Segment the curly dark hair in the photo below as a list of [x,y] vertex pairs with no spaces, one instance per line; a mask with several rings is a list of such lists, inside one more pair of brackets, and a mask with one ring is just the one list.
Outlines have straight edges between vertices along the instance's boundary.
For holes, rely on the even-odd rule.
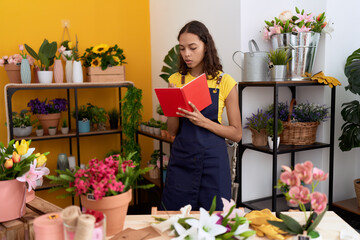
[[[222,71],[222,67],[213,39],[208,30],[206,26],[202,23],[198,21],[191,21],[184,26],[180,31],[178,37],[179,41],[181,34],[186,33],[191,33],[197,35],[201,41],[205,44],[205,52],[203,61],[204,65],[204,70],[207,76],[213,78],[218,75],[218,71]],[[183,75],[187,74],[189,69],[184,61],[180,55],[179,58],[179,73]]]

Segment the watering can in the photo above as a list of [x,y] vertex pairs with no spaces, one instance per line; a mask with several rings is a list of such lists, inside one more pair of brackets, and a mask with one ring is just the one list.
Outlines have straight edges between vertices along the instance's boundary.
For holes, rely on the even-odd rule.
[[[248,42],[250,52],[246,52],[238,51],[234,52],[232,58],[235,64],[241,68],[242,72],[242,81],[266,81],[270,80],[269,75],[268,56],[268,52],[260,51],[258,45],[253,39]],[[239,64],[235,59],[235,55],[238,53],[244,54],[243,65]],[[255,51],[253,51],[252,44],[255,48]]]

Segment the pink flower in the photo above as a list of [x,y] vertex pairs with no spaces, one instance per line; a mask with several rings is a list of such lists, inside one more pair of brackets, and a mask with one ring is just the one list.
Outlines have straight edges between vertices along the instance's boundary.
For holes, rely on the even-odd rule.
[[5,62],[5,60],[4,59],[0,59],[0,66],[4,66]]
[[60,48],[59,46],[58,52],[61,54],[67,49],[63,46],[61,46]]
[[306,184],[310,184],[312,181],[312,172],[313,164],[309,161],[304,162],[306,163],[300,164],[296,164],[294,169],[295,173],[299,176],[300,180],[304,182]]
[[295,26],[296,31],[299,32],[308,32],[312,29],[310,27],[306,27],[304,24],[300,29],[298,26]]
[[301,203],[305,204],[309,202],[310,200],[310,193],[309,189],[305,187],[300,185],[301,186],[295,186],[291,187],[289,191],[289,195],[291,199],[290,202],[293,203]]
[[27,57],[27,61],[28,60],[30,65],[34,65],[35,61],[33,57],[32,59],[32,57],[28,55]]
[[265,40],[269,40],[271,35],[268,29],[265,27],[263,31],[263,39]]
[[[223,216],[227,215],[231,208],[231,207],[235,205],[235,203],[233,199],[232,198],[230,202],[226,199],[224,198],[220,198],[222,199],[223,207],[223,212],[225,215]],[[235,218],[237,214],[240,218],[241,217],[245,215],[244,209],[242,208],[237,208],[235,207],[229,217],[229,219]]]
[[6,60],[8,59],[8,56],[3,56],[3,59]]
[[42,167],[36,168],[37,163],[36,158],[33,163],[30,164],[30,168],[28,172],[27,172],[23,175],[21,177],[17,177],[16,179],[21,182],[27,182],[28,186],[28,190],[30,193],[31,189],[36,189],[36,180],[40,179],[44,176],[42,175],[46,175],[50,173],[49,169],[45,167]]
[[306,14],[306,13],[302,15],[300,14],[296,14],[296,17],[298,17],[298,20],[295,21],[295,23],[298,23],[302,21],[303,19],[304,21],[304,23],[310,22],[314,22],[313,16],[312,12],[311,14]]
[[282,29],[283,29],[282,27],[278,25],[274,25],[273,27],[269,27],[270,35],[270,36],[274,34],[280,34]]
[[327,196],[324,194],[317,192],[313,192],[311,195],[311,206],[316,213],[319,214],[325,210],[327,203]]
[[19,46],[19,50],[22,51],[24,51],[25,48],[24,47],[21,43]]
[[281,12],[279,16],[280,22],[281,20],[284,24],[287,20],[291,20],[293,15],[291,11],[289,10],[285,10],[287,11],[283,11],[282,14]]
[[286,171],[280,175],[280,180],[284,183],[290,186],[300,186],[301,183],[300,180],[299,176],[294,172],[290,172]]
[[322,170],[315,167],[313,170],[313,179],[317,181],[325,181],[327,179],[328,175],[328,173],[325,174]]

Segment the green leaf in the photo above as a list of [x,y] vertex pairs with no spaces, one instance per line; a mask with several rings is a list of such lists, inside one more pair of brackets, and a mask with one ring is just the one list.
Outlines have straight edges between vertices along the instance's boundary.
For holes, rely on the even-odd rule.
[[24,44],[25,46],[25,48],[30,55],[36,60],[39,60],[39,56],[38,55],[31,47],[26,44]]
[[313,239],[319,237],[320,235],[318,232],[314,231],[310,231],[310,233],[309,231],[307,235],[311,237]]
[[305,229],[309,232],[313,231],[318,225],[322,219],[326,212],[328,208],[328,206],[327,206],[324,211],[315,218],[313,222],[308,229]]
[[177,72],[179,67],[178,65],[179,51],[179,45],[177,45],[170,49],[168,53],[164,58],[164,60],[163,60],[166,65],[162,67],[162,72],[160,76],[162,78],[167,82],[168,82],[168,79],[172,74]]
[[288,227],[284,222],[278,221],[267,220],[267,222],[268,222],[272,225],[277,227],[282,230],[291,234],[300,234],[297,232],[292,231],[289,227],[288,229]]
[[215,198],[213,198],[211,206],[209,211],[209,215],[213,215],[211,214],[215,211],[216,207],[216,196],[213,197]]
[[296,13],[299,14],[300,12],[298,8],[299,7],[295,7]]
[[42,66],[43,64],[46,70],[49,66],[50,62],[49,60],[44,53],[40,52],[39,51],[39,56]]
[[294,232],[298,233],[302,233],[303,229],[299,223],[297,221],[290,217],[286,215],[282,214],[279,215],[281,219],[282,219],[289,229],[293,231]]

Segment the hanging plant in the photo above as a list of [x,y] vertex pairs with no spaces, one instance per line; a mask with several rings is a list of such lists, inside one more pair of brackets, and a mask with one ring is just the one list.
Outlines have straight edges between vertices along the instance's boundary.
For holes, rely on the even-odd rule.
[[140,124],[142,117],[143,106],[141,102],[142,98],[142,90],[135,87],[129,87],[123,99],[121,100],[122,104],[122,131],[125,136],[122,147],[122,152],[125,157],[131,152],[135,152],[137,153],[133,156],[133,160],[139,164],[141,159],[141,155],[140,146],[136,143],[135,136],[136,132]]
[[165,64],[167,64],[163,66],[161,70],[162,74],[160,74],[160,77],[166,81],[167,82],[168,82],[168,78],[173,74],[177,72],[179,67],[178,65],[179,51],[179,45],[177,45],[170,49],[167,55],[165,56],[164,61]]

